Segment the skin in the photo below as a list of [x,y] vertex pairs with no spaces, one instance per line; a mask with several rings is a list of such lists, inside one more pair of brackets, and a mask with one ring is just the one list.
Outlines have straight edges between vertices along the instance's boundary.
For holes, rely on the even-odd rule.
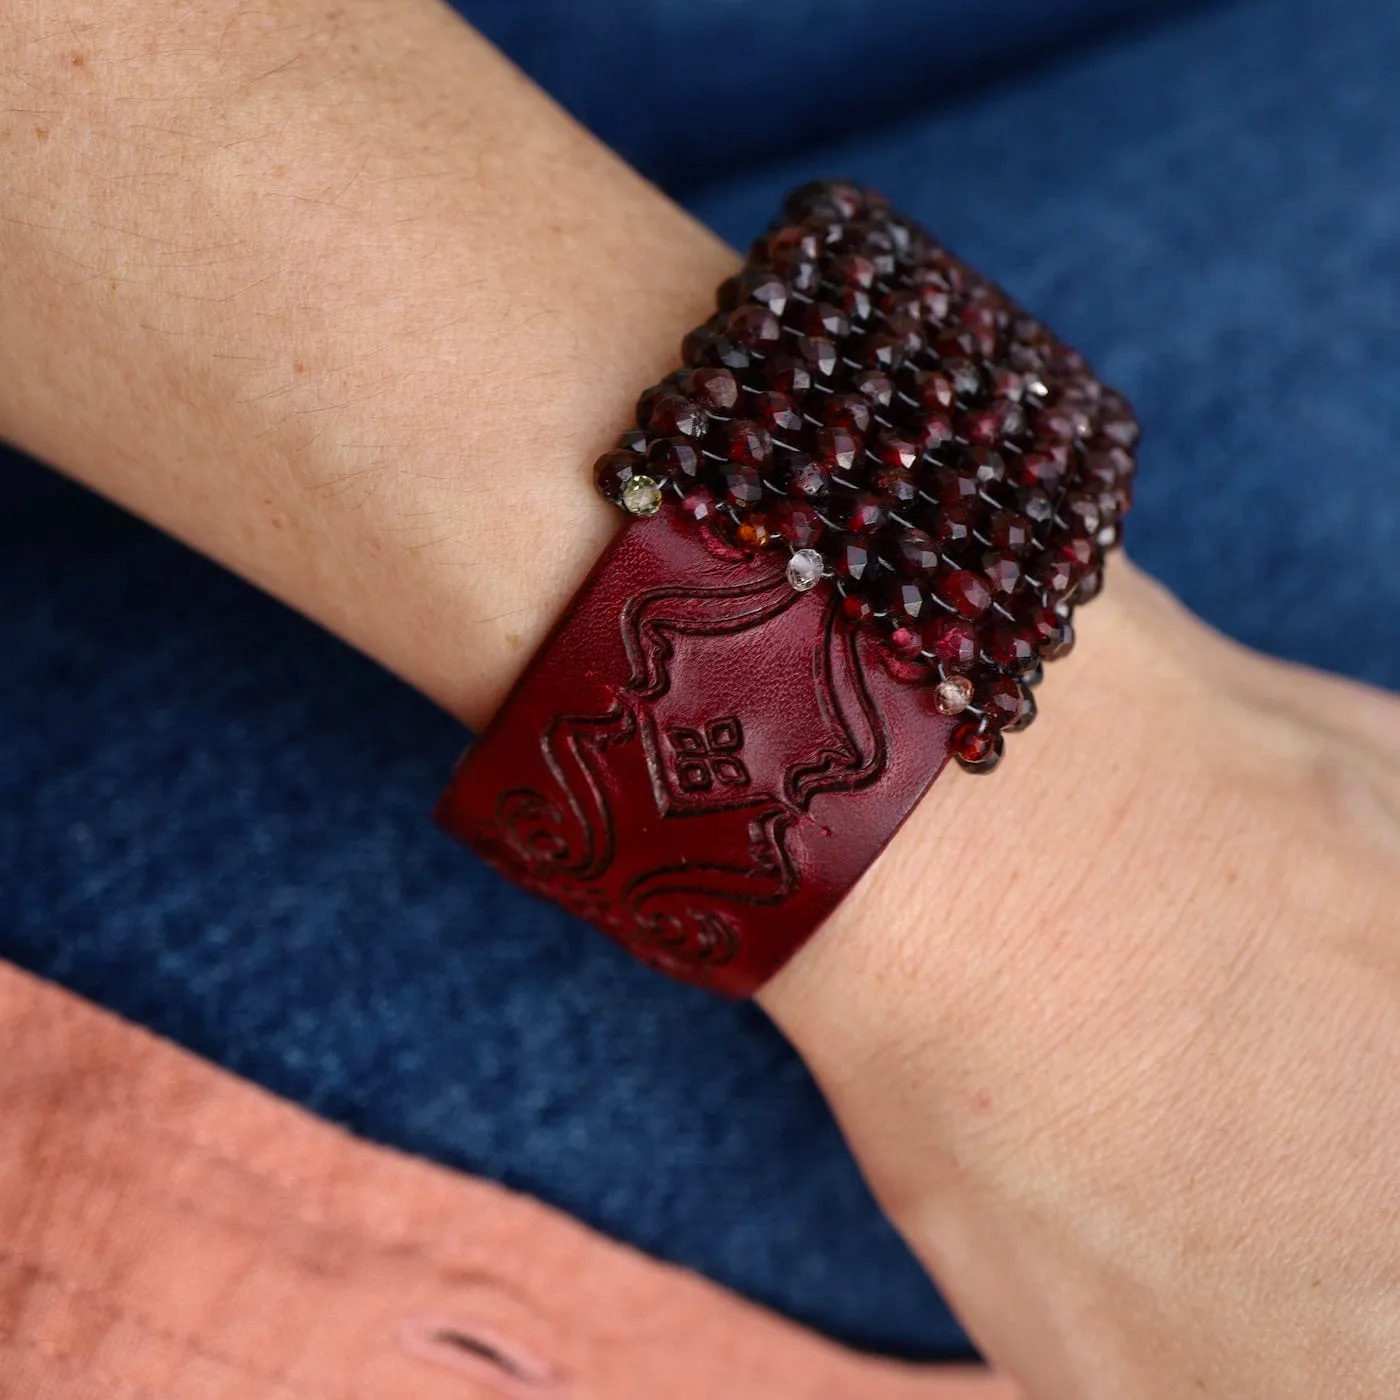
[[[1041,692],[1042,719],[990,781],[949,773],[830,922],[760,998],[815,1072],[883,1204],[1008,1380],[950,1377],[948,1394],[1059,1400],[1388,1396],[1400,1388],[1400,702],[1376,691],[1254,656],[1207,630],[1122,560]],[[0,0],[0,433],[230,566],[338,633],[475,726],[486,719],[617,523],[592,493],[586,466],[627,420],[638,389],[664,374],[736,257],[591,140],[434,0],[212,0],[176,7],[150,0]]]

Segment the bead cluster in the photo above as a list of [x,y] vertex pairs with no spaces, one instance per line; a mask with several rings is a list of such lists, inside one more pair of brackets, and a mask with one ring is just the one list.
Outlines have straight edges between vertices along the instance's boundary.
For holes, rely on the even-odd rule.
[[880,629],[894,660],[932,688],[933,703],[943,714],[963,716],[952,737],[952,754],[970,771],[989,772],[1003,753],[1003,736],[1032,722],[1042,663],[1065,655],[1073,644],[1072,608],[1099,593],[1105,553],[1117,544],[1131,499],[1138,426],[1123,396],[1101,385],[1081,357],[875,194],[834,181],[802,187],[787,198],[783,219],[754,244],[743,272],[720,286],[717,313],[683,341],[683,367],[641,396],[635,428],[597,462],[594,478],[602,494],[637,517],[651,516],[668,501],[730,549],[786,549],[792,587],[834,586],[850,624]]

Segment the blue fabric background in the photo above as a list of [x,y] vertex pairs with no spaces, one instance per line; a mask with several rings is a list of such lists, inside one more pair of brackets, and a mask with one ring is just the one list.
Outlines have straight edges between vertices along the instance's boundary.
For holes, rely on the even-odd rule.
[[[365,1135],[500,1179],[858,1345],[925,1357],[965,1345],[939,1299],[876,1210],[805,1072],[755,1009],[720,1004],[648,975],[587,930],[509,890],[428,827],[425,814],[462,739],[454,724],[360,657],[202,560],[30,462],[0,455],[0,952]],[[1389,0],[1279,0],[1202,9],[1141,3],[803,0],[586,6],[499,2],[463,6],[605,133],[737,243],[765,222],[781,188],[812,174],[847,173],[879,185],[1053,322],[1135,397],[1148,431],[1130,549],[1207,617],[1248,642],[1396,686],[1400,673],[1400,9]]]

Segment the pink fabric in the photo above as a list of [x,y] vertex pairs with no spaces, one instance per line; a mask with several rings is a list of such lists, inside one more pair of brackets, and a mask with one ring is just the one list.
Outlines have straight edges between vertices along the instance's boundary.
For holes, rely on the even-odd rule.
[[490,1184],[372,1147],[47,984],[0,965],[0,1397],[7,1400],[592,1400],[1014,1400],[1014,1391],[976,1372],[941,1372],[860,1358],[683,1272],[598,1236],[558,1213]]

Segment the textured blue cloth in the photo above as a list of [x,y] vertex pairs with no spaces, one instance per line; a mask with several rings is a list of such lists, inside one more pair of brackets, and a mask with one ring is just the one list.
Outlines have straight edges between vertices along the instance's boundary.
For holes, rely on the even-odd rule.
[[[509,1183],[854,1343],[916,1356],[963,1344],[945,1309],[877,1211],[806,1074],[755,1009],[719,1004],[645,973],[591,932],[509,890],[425,824],[461,735],[426,703],[307,623],[110,507],[21,460],[0,458],[0,952],[364,1134]],[[905,51],[897,102],[869,63],[848,62],[872,6],[733,1],[708,7],[658,1],[642,8],[664,54],[681,26],[694,38],[672,75],[638,72],[639,43],[591,6],[537,5],[559,28],[525,25],[503,4],[483,13],[521,56],[734,241],[746,241],[790,182],[840,172],[880,185],[1079,344],[1137,400],[1148,430],[1131,550],[1208,618],[1246,641],[1395,686],[1400,678],[1400,95],[1400,9],[1390,0],[1282,0],[1174,15],[1066,50],[1088,19],[1147,6],[1065,4],[1059,34],[1038,5],[907,4],[938,87],[960,70],[943,36],[963,33],[969,73],[998,51],[1012,18],[1041,25],[1013,80],[920,104],[921,54]],[[818,137],[838,120],[787,58],[829,45],[846,144]],[[749,39],[743,82],[718,12]],[[721,142],[706,115],[710,91],[729,94]],[[561,56],[574,51],[612,61],[570,73]],[[742,158],[755,149],[790,153],[762,170]],[[809,120],[813,144],[791,155]]]

